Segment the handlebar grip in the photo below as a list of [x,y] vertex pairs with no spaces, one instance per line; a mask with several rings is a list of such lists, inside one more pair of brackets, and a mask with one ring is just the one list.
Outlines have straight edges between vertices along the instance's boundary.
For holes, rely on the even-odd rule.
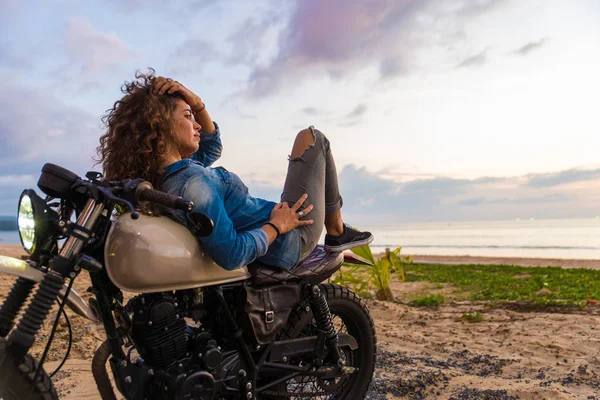
[[188,212],[193,209],[194,203],[177,196],[164,192],[152,189],[152,186],[147,181],[138,186],[135,193],[138,202],[150,202],[167,207]]

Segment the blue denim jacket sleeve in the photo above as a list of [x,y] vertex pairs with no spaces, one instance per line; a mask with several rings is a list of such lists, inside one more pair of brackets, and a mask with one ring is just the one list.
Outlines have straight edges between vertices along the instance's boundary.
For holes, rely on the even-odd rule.
[[210,235],[198,238],[205,250],[219,266],[227,270],[232,270],[246,266],[257,258],[266,254],[268,249],[268,239],[266,233],[260,228],[238,233],[235,229],[226,211],[224,202],[214,183],[202,173],[192,177],[186,184],[183,190],[183,198],[194,201],[194,211],[204,213],[214,221],[214,230]]
[[199,162],[205,167],[211,166],[214,162],[220,158],[222,151],[222,144],[220,136],[220,130],[218,124],[213,121],[216,128],[214,132],[208,133],[200,132],[201,137],[200,140],[199,150],[191,156],[193,159]]

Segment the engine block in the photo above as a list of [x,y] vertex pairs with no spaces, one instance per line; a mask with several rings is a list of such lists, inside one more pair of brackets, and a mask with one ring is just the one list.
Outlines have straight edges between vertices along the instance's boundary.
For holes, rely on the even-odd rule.
[[178,307],[176,300],[167,295],[141,295],[131,300],[128,305],[133,315],[132,322],[132,338],[136,348],[145,362],[155,367],[167,369],[179,360],[185,358],[188,351],[188,337],[186,333],[186,322]]

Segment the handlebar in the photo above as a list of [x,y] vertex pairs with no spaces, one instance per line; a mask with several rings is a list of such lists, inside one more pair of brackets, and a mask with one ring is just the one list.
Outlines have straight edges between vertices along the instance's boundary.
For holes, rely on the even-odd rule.
[[38,184],[44,193],[53,198],[67,199],[76,205],[77,209],[82,209],[90,197],[97,202],[102,202],[106,200],[115,204],[120,204],[129,209],[132,218],[136,219],[140,215],[135,209],[136,203],[142,206],[152,203],[166,207],[187,212],[193,211],[194,203],[174,195],[153,189],[152,184],[142,179],[127,179],[120,181],[110,181],[104,180],[102,174],[92,171],[86,174],[86,180],[81,179],[74,173],[54,164],[44,164]]
[[149,182],[145,181],[138,184],[135,193],[135,197],[138,203],[142,204],[147,202],[151,202],[157,204],[167,207],[187,212],[191,211],[194,207],[194,203],[177,196],[164,192],[153,189],[152,185]]

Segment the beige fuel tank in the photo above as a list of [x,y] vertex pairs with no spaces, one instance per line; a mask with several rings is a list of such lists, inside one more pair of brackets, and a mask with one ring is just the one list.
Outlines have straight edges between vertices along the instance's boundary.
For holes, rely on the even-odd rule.
[[229,272],[220,267],[209,257],[205,255],[193,234],[184,226],[166,217],[157,217],[142,215],[137,220],[133,220],[128,213],[114,219],[105,245],[105,262],[108,274],[114,284],[123,290],[138,293],[146,293],[194,288],[234,282],[251,278],[246,267]]

